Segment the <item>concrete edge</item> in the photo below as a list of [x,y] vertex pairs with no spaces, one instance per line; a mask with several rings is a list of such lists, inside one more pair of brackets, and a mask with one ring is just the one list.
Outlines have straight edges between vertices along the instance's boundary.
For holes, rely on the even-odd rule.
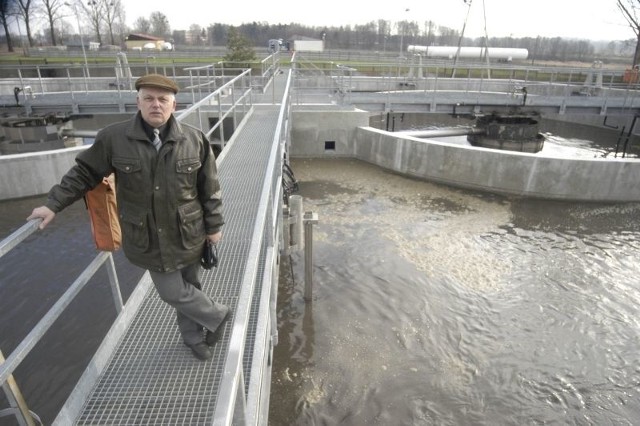
[[535,154],[448,144],[437,140],[409,137],[369,127],[358,127],[353,152],[356,158],[399,173],[438,183],[469,189],[524,197],[574,201],[603,202],[640,202],[640,188],[637,184],[640,179],[640,161],[636,159],[602,159],[542,157]]

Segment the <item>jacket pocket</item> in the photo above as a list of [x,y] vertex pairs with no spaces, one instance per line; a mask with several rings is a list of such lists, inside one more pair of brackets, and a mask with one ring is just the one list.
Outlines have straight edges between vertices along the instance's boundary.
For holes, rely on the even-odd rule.
[[197,174],[202,165],[199,158],[186,158],[177,160],[176,165],[176,181],[178,193],[183,195],[186,199],[195,193],[195,188],[197,181]]
[[187,249],[191,249],[202,245],[205,238],[204,220],[202,207],[198,201],[194,201],[187,204],[183,205],[178,208],[179,224],[183,247]]
[[136,192],[144,190],[143,183],[142,165],[140,159],[120,157],[114,157],[112,161],[113,166],[116,170],[116,177],[118,188],[121,188]]
[[136,249],[137,251],[144,252],[149,248],[149,236],[147,215],[145,210],[128,203],[124,203],[119,207],[120,215],[120,221],[124,243],[124,245]]

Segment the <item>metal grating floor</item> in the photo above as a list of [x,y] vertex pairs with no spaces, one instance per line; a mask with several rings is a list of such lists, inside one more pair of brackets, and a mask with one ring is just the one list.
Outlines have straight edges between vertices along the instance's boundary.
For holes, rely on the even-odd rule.
[[[195,359],[188,348],[183,344],[177,328],[174,310],[159,299],[155,291],[151,290],[146,297],[132,324],[114,351],[107,367],[90,393],[76,422],[80,425],[189,425],[212,423],[217,396],[228,348],[232,321],[228,321],[221,343],[214,347],[214,356],[212,360],[204,362]],[[276,128],[279,110],[277,106],[256,106],[252,115],[240,130],[219,167],[225,222],[223,229],[223,240],[219,248],[221,263],[217,269],[202,273],[203,290],[214,299],[235,309],[237,304],[264,181],[268,158]],[[253,303],[244,354],[252,354],[257,303]],[[245,356],[245,390],[251,378],[249,361]],[[260,295],[261,269],[257,281],[256,294]],[[261,255],[261,265],[264,257],[264,246]]]

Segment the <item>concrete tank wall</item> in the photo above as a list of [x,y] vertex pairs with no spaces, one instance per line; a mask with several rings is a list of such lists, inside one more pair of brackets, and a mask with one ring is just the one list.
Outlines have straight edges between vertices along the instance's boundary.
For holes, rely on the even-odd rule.
[[[349,156],[404,174],[427,180],[470,189],[528,197],[587,201],[640,202],[640,159],[576,159],[545,157],[540,155],[450,144],[438,141],[399,135],[368,127],[368,112],[355,110],[347,111],[325,106],[325,110],[299,109],[293,112],[291,157],[316,157]],[[326,141],[335,141],[335,150],[325,150]]]
[[[337,107],[326,106],[318,109],[297,109],[292,112],[291,147],[290,152],[291,156],[353,156],[353,142],[356,137],[356,132],[358,127],[369,125],[369,112],[353,109],[341,109]],[[327,146],[333,146],[333,149],[327,149]]]
[[54,184],[58,183],[62,177],[75,163],[75,158],[80,151],[85,149],[89,146],[81,146],[69,148],[42,152],[0,156],[0,200],[25,197],[46,194]]
[[536,154],[503,151],[467,146],[461,146],[409,137],[403,137],[367,127],[357,129],[355,145],[355,157],[394,171],[419,178],[465,188],[528,197],[581,201],[640,202],[640,160],[630,159],[575,159],[544,157]]
[[[350,109],[325,107],[320,109],[293,110],[291,135],[292,139],[290,156],[295,157],[350,156],[405,174],[428,180],[467,188],[521,196],[555,199],[594,201],[640,201],[640,159],[572,159],[543,157],[538,154],[510,152],[474,147],[453,145],[432,140],[425,140],[386,132],[368,127],[369,112]],[[75,156],[88,146],[82,146],[46,152],[0,156],[0,199],[19,198],[47,193],[75,163]],[[333,142],[333,149],[327,149],[327,142]]]

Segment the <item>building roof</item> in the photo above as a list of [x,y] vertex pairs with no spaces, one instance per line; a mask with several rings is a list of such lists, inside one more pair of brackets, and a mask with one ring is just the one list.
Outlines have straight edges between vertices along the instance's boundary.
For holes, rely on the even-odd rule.
[[132,33],[127,36],[126,40],[129,41],[160,41],[164,39],[162,38],[153,36],[145,34],[137,33]]
[[288,38],[289,40],[298,41],[323,41],[320,39],[315,38],[299,35],[294,35]]

